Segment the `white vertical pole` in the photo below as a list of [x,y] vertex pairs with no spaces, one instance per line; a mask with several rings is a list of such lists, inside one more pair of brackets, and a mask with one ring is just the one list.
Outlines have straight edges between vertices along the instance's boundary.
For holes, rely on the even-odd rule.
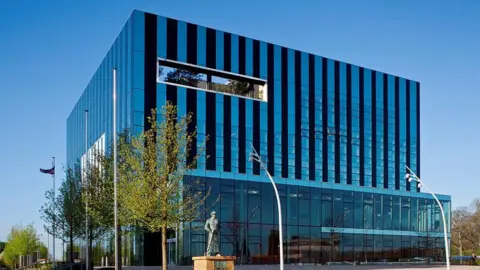
[[49,234],[47,231],[47,256],[46,260],[47,264],[49,262],[50,252],[50,245]]
[[115,270],[121,270],[120,258],[121,254],[120,253],[119,240],[120,234],[119,236],[118,215],[117,189],[117,143],[116,120],[116,69],[113,69],[113,148],[114,162],[113,166],[114,174],[114,215],[115,237]]
[[179,243],[178,245],[179,239],[178,234],[179,226],[177,226],[175,232],[175,263],[173,264],[178,265],[179,261],[178,263],[178,247]]
[[[56,228],[56,219],[55,212],[53,212],[54,216],[53,231],[52,243],[53,251],[53,268],[55,268],[55,258],[56,260],[55,253],[55,246]],[[53,159],[52,164],[54,169],[53,178],[53,203],[54,205],[55,193],[55,157],[53,157]]]
[[265,165],[261,159],[260,155],[257,152],[255,148],[251,144],[253,151],[253,159],[260,163],[260,165],[264,170],[266,174],[271,182],[273,186],[276,197],[277,203],[279,222],[279,238],[280,266],[280,270],[284,270],[283,246],[283,233],[282,216],[281,203],[278,191],[275,183],[273,179]]
[[279,235],[280,261],[280,270],[283,270],[284,268],[283,248],[283,233],[282,216],[281,203],[278,191],[276,185],[273,180],[267,169],[263,165],[263,161],[262,163],[262,167],[263,167],[273,186],[275,193],[277,201],[278,212],[279,218]]
[[443,222],[444,236],[445,246],[446,260],[447,270],[450,270],[450,258],[449,245],[447,233],[447,228],[445,215],[443,207],[441,203],[438,199],[437,197],[428,187],[408,166],[406,166],[409,171],[413,176],[418,183],[422,184],[429,193],[433,196],[437,203],[440,209],[442,216]]
[[89,262],[89,230],[88,209],[88,186],[87,188],[88,182],[87,175],[89,155],[88,157],[88,110],[85,110],[85,157],[84,172],[85,180],[84,178],[85,192],[85,246],[85,260],[86,270],[89,270],[90,263]]

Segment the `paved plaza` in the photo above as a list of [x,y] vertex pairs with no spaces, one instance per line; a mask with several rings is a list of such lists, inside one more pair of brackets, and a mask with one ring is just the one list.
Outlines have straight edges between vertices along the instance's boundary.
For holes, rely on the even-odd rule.
[[[385,264],[383,265],[359,265],[355,266],[351,265],[284,265],[284,270],[315,270],[376,270],[399,269],[404,269],[415,270],[419,269],[426,270],[446,270],[446,265],[417,265],[395,264]],[[276,265],[235,265],[235,269],[240,270],[252,270],[256,269],[261,270],[278,270],[280,266]],[[472,266],[452,265],[450,270],[480,270],[480,266]],[[122,269],[129,270],[161,270],[161,267],[142,267],[122,267]],[[169,266],[169,270],[182,270],[193,269],[193,266]]]

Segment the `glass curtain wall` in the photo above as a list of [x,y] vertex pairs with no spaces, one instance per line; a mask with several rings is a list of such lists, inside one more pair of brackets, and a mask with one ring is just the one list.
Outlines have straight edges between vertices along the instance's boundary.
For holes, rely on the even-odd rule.
[[[345,261],[395,261],[411,259],[416,256],[435,258],[440,261],[444,255],[441,218],[434,200],[350,191],[289,185],[278,185],[282,206],[284,239],[283,239],[285,263],[321,263]],[[221,223],[220,248],[222,255],[238,257],[238,263],[251,264],[279,264],[278,243],[278,218],[275,197],[270,183],[264,183],[200,177],[200,188],[210,187],[212,198],[220,197],[220,201],[209,200],[204,207],[216,210]],[[208,217],[208,211],[196,221],[186,225],[184,232],[182,264],[191,264],[191,257],[203,255],[206,247],[206,234],[202,225]],[[184,182],[189,182],[188,176]],[[449,202],[443,202],[447,207]]]

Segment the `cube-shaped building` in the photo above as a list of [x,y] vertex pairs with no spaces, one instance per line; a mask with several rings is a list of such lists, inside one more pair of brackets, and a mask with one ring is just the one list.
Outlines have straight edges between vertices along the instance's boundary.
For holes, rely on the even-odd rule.
[[[139,11],[134,11],[103,60],[67,120],[67,161],[69,166],[86,161],[85,135],[89,147],[103,148],[110,143],[112,135],[112,69],[117,69],[117,132],[128,129],[137,134],[144,131],[147,114],[151,109],[160,108],[168,101],[176,105],[179,115],[193,114],[193,125],[198,128],[197,144],[210,137],[195,170],[185,177],[186,183],[193,176],[211,189],[210,202],[220,195],[220,200],[214,207],[221,222],[220,249],[222,254],[237,256],[238,262],[254,264],[274,264],[279,262],[278,212],[274,192],[268,176],[258,162],[248,160],[254,148],[260,155],[279,190],[283,214],[283,239],[285,263],[323,263],[339,261],[397,261],[404,258],[425,257],[445,258],[442,217],[438,206],[430,193],[423,193],[417,186],[406,179],[407,165],[420,177],[420,82],[332,59],[207,27]],[[206,234],[201,225],[210,214],[202,213],[197,222],[188,223],[171,235],[169,242],[169,261],[178,264],[192,264],[191,257],[204,254],[206,247]],[[123,237],[122,262],[126,265],[161,265],[160,234],[139,231]],[[445,210],[450,235],[450,195],[437,195]],[[100,252],[94,255],[97,266],[105,255]],[[191,151],[196,154],[197,148],[195,144]],[[88,109],[88,122],[84,120]]]

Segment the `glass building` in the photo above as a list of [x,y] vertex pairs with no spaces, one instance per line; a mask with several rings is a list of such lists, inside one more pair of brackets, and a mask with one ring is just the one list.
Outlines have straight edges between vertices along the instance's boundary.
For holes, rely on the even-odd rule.
[[[192,128],[198,127],[197,144],[202,144],[207,135],[209,139],[195,170],[185,177],[187,184],[193,176],[212,190],[204,208],[214,207],[221,222],[220,248],[223,255],[236,255],[240,264],[273,264],[279,262],[278,214],[274,192],[268,178],[258,163],[248,159],[253,147],[257,150],[278,186],[282,202],[284,259],[286,263],[323,263],[341,261],[391,261],[408,260],[416,257],[444,259],[443,225],[440,210],[433,198],[405,179],[406,165],[420,176],[420,88],[419,82],[254,39],[140,11],[134,11],[103,60],[67,120],[67,157],[69,167],[86,160],[85,133],[89,147],[104,148],[112,139],[112,69],[117,68],[117,132],[128,128],[137,134],[145,129],[146,113],[155,108],[161,108],[168,100],[176,105],[180,116],[193,112]],[[191,257],[204,254],[206,247],[206,234],[202,226],[209,213],[203,211],[198,221],[185,224],[177,232],[171,231],[168,250],[170,263],[191,264]],[[161,265],[160,235],[139,230],[123,237],[123,265]],[[94,250],[95,265],[104,264],[105,257],[113,263],[112,240],[97,241]],[[450,236],[450,196],[438,195],[447,216],[447,227]],[[88,127],[86,131],[85,110],[88,110]],[[190,151],[197,153],[197,145]]]

